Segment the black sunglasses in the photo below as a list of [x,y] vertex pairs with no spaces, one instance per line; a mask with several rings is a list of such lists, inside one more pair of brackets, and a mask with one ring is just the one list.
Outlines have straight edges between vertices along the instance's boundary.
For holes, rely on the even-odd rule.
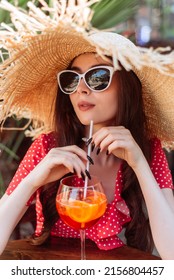
[[85,73],[81,74],[75,71],[71,70],[66,70],[59,72],[57,76],[58,82],[58,84],[62,92],[66,94],[70,94],[74,93],[79,85],[81,78],[83,78],[86,85],[89,89],[93,91],[100,92],[106,90],[110,85],[114,71],[115,71],[113,67],[109,66],[97,66],[87,70]]

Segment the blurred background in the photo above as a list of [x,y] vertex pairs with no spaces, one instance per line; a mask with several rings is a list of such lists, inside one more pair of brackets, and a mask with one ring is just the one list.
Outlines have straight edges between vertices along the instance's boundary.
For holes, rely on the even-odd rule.
[[[91,23],[94,27],[101,29],[111,29],[127,37],[137,45],[147,47],[170,46],[172,50],[174,47],[174,0],[100,0],[92,5],[91,7],[94,13]],[[26,120],[18,120],[14,117],[7,120],[5,124],[7,128],[6,130],[0,131],[0,197],[2,196],[14,174],[19,164],[26,152],[32,141],[33,140],[25,135],[25,130],[28,129]],[[28,224],[27,221],[32,219],[34,220],[33,214],[29,213],[28,216],[26,215],[22,223],[19,224],[14,232],[13,238],[21,238],[32,232],[32,223]],[[165,151],[173,177],[174,178],[174,151]],[[0,10],[0,23],[4,22],[12,26],[10,19],[9,13],[1,9]],[[23,0],[12,0],[7,2],[20,5],[22,8],[27,9],[27,1]],[[55,2],[52,0],[46,0],[47,4],[51,7]],[[36,3],[36,5],[41,6],[40,1],[31,1]],[[75,3],[80,3],[80,0],[74,0]],[[10,128],[18,126],[18,130]],[[69,0],[63,0],[68,4]],[[24,130],[19,128],[26,126]],[[27,222],[27,227],[23,226]]]

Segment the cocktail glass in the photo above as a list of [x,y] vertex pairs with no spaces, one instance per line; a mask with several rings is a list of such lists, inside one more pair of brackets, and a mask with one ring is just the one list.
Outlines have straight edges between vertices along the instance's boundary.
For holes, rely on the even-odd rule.
[[96,176],[92,176],[91,180],[88,180],[87,186],[84,186],[84,180],[75,175],[74,175],[63,178],[60,183],[56,198],[56,207],[61,219],[69,226],[72,228],[80,231],[81,245],[81,259],[86,259],[85,250],[85,229],[90,227],[97,223],[100,218],[105,212],[107,204],[107,200],[100,182]]

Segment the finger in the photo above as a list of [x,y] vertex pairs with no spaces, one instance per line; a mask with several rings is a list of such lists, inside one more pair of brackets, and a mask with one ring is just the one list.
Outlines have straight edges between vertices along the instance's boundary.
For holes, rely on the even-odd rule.
[[108,146],[108,154],[112,153],[116,156],[125,160],[127,160],[128,156],[129,155],[135,153],[136,155],[137,151],[137,143],[136,145],[135,141],[131,141],[134,139],[129,140],[125,139],[117,139]]
[[42,163],[47,165],[47,169],[48,167],[51,171],[51,169],[56,167],[56,165],[58,169],[59,165],[64,165],[69,171],[73,173],[73,167],[72,160],[70,160],[70,158],[67,153],[65,154],[64,152],[60,151],[59,152],[54,150],[51,150],[43,160],[43,161],[39,163],[43,164]]
[[86,163],[87,159],[87,153],[81,149],[76,149],[76,147],[70,146],[66,146],[68,147],[55,148],[51,149],[47,155],[47,156],[52,157],[67,156],[71,156],[76,155],[79,159],[80,157],[80,160]]
[[57,148],[60,150],[64,151],[71,152],[77,155],[86,161],[87,159],[87,153],[82,149],[75,145],[70,145],[72,146],[68,146]]
[[[49,153],[47,157],[50,164],[53,166],[61,164],[65,166],[73,173],[75,168],[75,170],[80,176],[80,173],[85,171],[85,165],[81,158],[79,156],[72,152],[64,150],[65,149],[59,149],[53,148]],[[86,158],[85,160],[87,160]]]
[[118,139],[114,141],[108,146],[108,152],[109,154],[118,149],[125,149],[127,148],[126,143],[127,142],[123,139]]
[[128,133],[129,131],[122,126],[116,126],[118,127],[113,126],[111,127],[104,127],[97,131],[93,136],[93,144],[94,142],[96,146],[99,146],[103,139],[107,137],[109,135],[117,134],[119,135],[123,135]]
[[109,127],[105,128],[102,128],[97,131],[93,136],[92,138],[93,138],[92,144],[93,142],[97,148],[98,147],[99,147],[101,142],[102,142],[105,137],[107,137],[108,133],[109,135],[110,129]]
[[67,168],[69,172],[74,173],[75,173],[80,177],[81,177],[81,173],[84,173],[85,171],[85,166],[82,164],[80,163],[82,162],[77,159],[74,159],[74,158],[70,156],[66,157],[62,156],[64,157],[60,157],[60,159],[54,161],[54,165],[58,165],[57,166],[61,164],[62,165],[66,168]]
[[116,134],[110,134],[105,137],[100,143],[100,147],[101,151],[106,150],[108,150],[109,145],[110,145],[115,141],[120,140],[124,140],[124,137],[121,135],[114,133]]
[[69,165],[72,166],[73,170],[75,170],[78,175],[80,176],[82,171],[84,174],[85,169],[85,165],[81,158],[77,155],[71,152],[63,151],[62,152],[62,164],[64,164],[64,166],[67,162],[71,164]]
[[74,155],[71,155],[70,159],[73,165],[73,168],[79,177],[81,177],[81,173],[82,173],[84,174],[86,167],[84,163],[78,156],[73,154]]

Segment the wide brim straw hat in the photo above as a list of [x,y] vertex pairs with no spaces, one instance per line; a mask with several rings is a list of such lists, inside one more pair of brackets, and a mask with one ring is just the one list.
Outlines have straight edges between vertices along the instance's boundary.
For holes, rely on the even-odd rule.
[[104,58],[107,56],[112,56],[115,69],[119,69],[119,61],[124,66],[127,71],[133,70],[141,81],[143,90],[143,94],[144,108],[148,126],[148,138],[157,137],[161,140],[164,147],[169,148],[174,148],[174,53],[163,53],[164,49],[158,48],[157,50],[136,47],[130,40],[118,34],[111,32],[100,31],[91,27],[90,22],[92,12],[89,7],[92,1],[80,1],[81,5],[72,4],[73,1],[69,1],[69,6],[63,1],[54,1],[54,8],[49,8],[43,0],[41,2],[43,8],[36,8],[32,2],[28,2],[29,9],[28,13],[10,4],[6,0],[1,0],[0,7],[10,11],[14,29],[3,24],[0,33],[0,45],[2,49],[1,56],[3,58],[6,51],[10,57],[2,61],[0,68],[0,117],[1,127],[5,127],[5,120],[11,116],[28,119],[31,123],[30,128],[30,135],[37,135],[40,133],[46,133],[54,129],[53,120],[54,109],[58,86],[57,79],[57,75],[59,71],[66,69],[72,60],[79,55],[88,52],[96,52]]

